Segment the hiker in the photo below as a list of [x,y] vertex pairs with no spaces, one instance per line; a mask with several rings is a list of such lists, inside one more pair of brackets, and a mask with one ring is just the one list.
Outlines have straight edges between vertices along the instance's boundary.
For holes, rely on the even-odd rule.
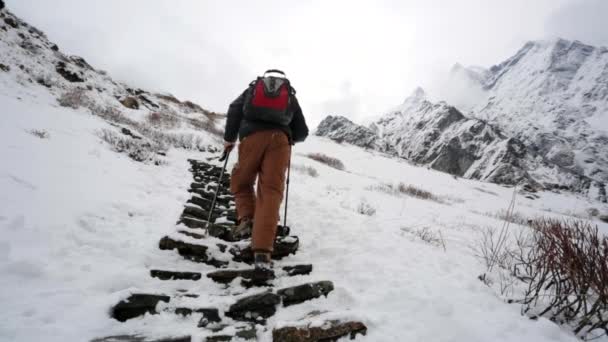
[[[237,226],[233,229],[233,235],[238,236],[252,235],[252,249],[254,253],[255,270],[272,270],[271,255],[273,250],[279,215],[285,184],[285,173],[291,159],[291,146],[298,142],[303,142],[308,135],[308,128],[293,89],[282,71],[273,69],[267,71],[250,84],[248,88],[235,100],[230,105],[228,110],[224,138],[224,147],[226,152],[230,152],[236,145],[237,135],[240,141],[238,148],[238,161],[232,171],[230,188],[235,198],[238,220]],[[253,188],[257,177],[258,181],[255,193]]]

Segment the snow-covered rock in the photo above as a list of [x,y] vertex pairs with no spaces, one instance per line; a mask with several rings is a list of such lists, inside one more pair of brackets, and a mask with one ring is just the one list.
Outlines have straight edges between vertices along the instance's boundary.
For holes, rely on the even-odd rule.
[[368,132],[367,127],[362,127],[335,117],[328,117],[317,130],[317,134],[390,153],[439,170],[463,177],[505,184],[515,184],[524,182],[583,193],[595,199],[606,200],[605,185],[608,175],[608,73],[608,50],[585,45],[579,42],[557,41],[551,42],[532,42],[525,45],[515,56],[488,70],[478,67],[465,68],[457,64],[452,70],[450,80],[454,84],[446,88],[453,90],[452,98],[466,113],[445,102],[434,103],[428,100],[424,90],[419,88],[398,107],[372,123],[368,128],[376,133],[376,137],[367,134],[361,140],[361,132]]
[[529,42],[511,58],[482,72],[477,69],[455,68],[457,73],[467,75],[471,84],[475,84],[485,94],[471,110],[470,115],[490,122],[498,126],[507,134],[521,140],[551,162],[561,167],[601,182],[608,182],[608,49],[604,47],[594,47],[577,41],[557,40]]

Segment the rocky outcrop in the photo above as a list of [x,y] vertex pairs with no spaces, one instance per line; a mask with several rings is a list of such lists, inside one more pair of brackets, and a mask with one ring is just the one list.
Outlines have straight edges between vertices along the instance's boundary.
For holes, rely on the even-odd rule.
[[365,127],[355,124],[346,118],[341,116],[328,116],[318,125],[315,135],[327,137],[338,142],[344,142],[365,148],[377,149],[381,149],[382,145],[377,135],[371,130]]
[[[507,135],[500,129],[486,121],[466,116],[457,109],[444,102],[434,103],[428,100],[423,90],[417,89],[402,105],[373,122],[369,128],[357,125],[343,118],[327,117],[323,122],[323,129],[318,129],[316,134],[328,137],[357,136],[348,132],[373,132],[376,137],[366,136],[368,141],[373,141],[374,149],[413,161],[418,164],[458,176],[501,184],[513,185],[522,183],[537,188],[567,190],[587,194],[596,199],[605,200],[605,196],[601,196],[602,182],[596,182],[585,176],[572,171],[564,166],[570,163],[573,157],[567,152],[553,154],[550,158],[544,157],[537,146]],[[330,127],[336,127],[338,132],[332,132]],[[354,138],[353,144],[360,146]]]
[[120,100],[120,102],[123,106],[127,108],[136,110],[139,109],[139,103],[136,98],[132,97],[128,96],[130,97],[125,97],[124,99]]

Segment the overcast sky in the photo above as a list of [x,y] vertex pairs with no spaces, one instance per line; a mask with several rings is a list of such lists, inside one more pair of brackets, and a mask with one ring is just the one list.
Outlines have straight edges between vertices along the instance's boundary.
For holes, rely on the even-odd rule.
[[149,90],[170,92],[182,99],[190,99],[212,110],[224,112],[231,101],[258,75],[268,68],[279,68],[285,70],[296,89],[306,116],[314,126],[326,115],[344,115],[356,120],[377,115],[398,104],[418,85],[430,91],[455,63],[488,67],[498,63],[515,53],[526,41],[559,37],[577,39],[590,44],[608,46],[608,0],[395,0],[373,1],[285,0],[281,1],[127,0],[5,0],[9,9],[46,33],[66,53],[80,55],[97,68],[107,70],[114,78]]

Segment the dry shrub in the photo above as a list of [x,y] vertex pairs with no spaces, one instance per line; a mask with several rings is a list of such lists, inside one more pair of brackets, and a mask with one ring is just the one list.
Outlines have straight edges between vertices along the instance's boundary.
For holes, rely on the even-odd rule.
[[[558,324],[568,326],[578,337],[587,340],[608,336],[608,238],[598,231],[598,227],[582,220],[537,219],[530,222],[530,226],[512,239],[508,239],[504,229],[498,233],[493,230],[485,230],[478,247],[478,256],[484,259],[489,271],[496,265],[500,278],[501,294],[511,290],[515,281],[522,284],[523,292],[518,295],[522,298],[509,301],[522,304],[522,313],[532,318],[545,317]],[[478,277],[488,285],[493,284],[488,273]]]
[[209,117],[207,117],[203,120],[195,118],[188,119],[188,122],[195,128],[204,130],[212,134],[220,137],[223,136],[224,131],[216,126],[216,121]]
[[310,166],[300,165],[292,165],[291,167],[294,171],[306,174],[312,177],[318,177],[319,174],[318,173],[316,169]]
[[493,217],[507,222],[524,226],[528,225],[529,223],[533,221],[532,219],[519,212],[509,212],[505,210],[501,210],[494,214],[487,214],[487,216]]
[[344,164],[338,159],[336,158],[331,157],[321,153],[311,153],[306,156],[309,158],[322,163],[333,168],[340,170],[344,170],[345,168]]
[[409,233],[426,243],[437,247],[442,246],[445,251],[446,249],[445,240],[444,240],[440,230],[436,232],[432,230],[428,227],[424,227],[417,229],[404,227],[400,229],[405,232]]
[[33,129],[29,131],[29,133],[41,139],[46,139],[50,138],[50,134],[45,130],[39,130]]
[[372,216],[376,214],[376,209],[370,204],[367,201],[363,200],[358,204],[357,211],[360,214],[368,216]]
[[159,165],[163,163],[158,157],[158,153],[163,153],[163,147],[162,145],[140,139],[135,139],[125,135],[122,135],[110,129],[102,129],[99,133],[100,137],[111,146],[114,151],[126,154],[132,159],[139,162],[150,162]]
[[178,127],[180,124],[180,119],[175,115],[169,114],[162,112],[150,112],[146,117],[146,121],[151,125],[156,128],[160,128],[171,129]]
[[86,89],[82,88],[74,88],[67,91],[60,95],[58,99],[58,103],[63,107],[68,107],[73,109],[77,109],[81,107],[87,108],[93,104],[93,100],[87,95]]
[[396,185],[390,184],[382,184],[375,186],[371,186],[366,189],[371,190],[379,191],[393,195],[405,195],[422,199],[426,200],[430,200],[442,203],[441,199],[437,196],[428,191],[418,188],[412,185],[407,185],[403,183],[400,183]]
[[515,256],[516,265],[513,270],[514,275],[528,284],[523,301],[523,312],[534,317],[544,316],[557,323],[570,326],[575,334],[584,339],[590,339],[608,335],[608,238],[599,232],[597,227],[581,220],[563,221],[552,219],[534,220],[531,225],[533,233],[527,238],[518,240],[518,252]]

